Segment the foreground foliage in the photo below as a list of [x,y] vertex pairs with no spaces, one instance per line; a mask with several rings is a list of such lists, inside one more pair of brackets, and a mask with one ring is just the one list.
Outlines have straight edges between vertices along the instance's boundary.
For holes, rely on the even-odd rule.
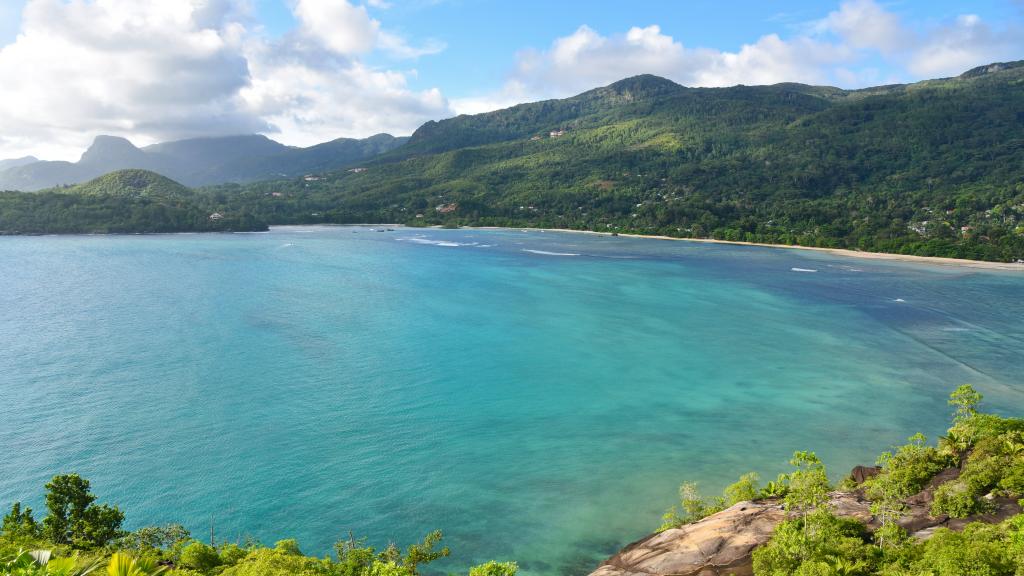
[[[1018,514],[998,523],[969,522],[960,532],[941,527],[924,538],[908,534],[898,523],[907,508],[906,500],[930,486],[935,490],[931,514],[961,519],[992,511],[997,498],[1014,500],[1024,496],[1024,420],[978,412],[981,394],[965,384],[951,394],[950,405],[954,407],[953,425],[934,447],[920,433],[877,459],[881,472],[858,485],[850,478],[841,483],[845,490],[859,490],[871,503],[871,511],[880,526],[873,530],[856,519],[836,516],[829,505],[829,484],[823,463],[811,452],[797,452],[791,462],[795,470],[781,476],[773,488],[757,490],[756,475],[748,474],[726,489],[726,495],[709,503],[700,497],[692,484],[685,484],[682,517],[670,510],[663,529],[694,521],[741,500],[778,499],[789,515],[776,529],[771,540],[753,552],[754,569],[756,576],[1018,576],[1024,573],[1024,514]],[[958,470],[959,476],[936,485],[939,472]]]
[[[74,474],[56,476],[46,485],[48,514],[40,523],[35,520],[32,510],[15,503],[5,518],[0,533],[0,576],[83,576],[104,571],[110,576],[153,576],[160,574],[187,576],[418,576],[424,566],[450,555],[448,547],[441,545],[442,531],[434,531],[402,551],[394,543],[378,550],[351,535],[335,544],[335,557],[314,557],[303,554],[295,540],[280,540],[271,548],[252,541],[244,543],[218,542],[205,543],[197,540],[182,525],[150,526],[129,533],[120,528],[125,515],[117,508],[96,504],[88,481]],[[469,576],[515,576],[518,568],[514,562],[492,562],[470,568]]]

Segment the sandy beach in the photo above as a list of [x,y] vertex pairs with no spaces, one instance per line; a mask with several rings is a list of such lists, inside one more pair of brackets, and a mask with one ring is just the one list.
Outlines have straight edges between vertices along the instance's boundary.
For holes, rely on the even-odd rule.
[[[991,262],[952,258],[906,255],[887,253],[869,252],[846,249],[813,247],[710,239],[680,238],[666,236],[619,233],[618,237],[640,238],[662,240],[764,247],[780,249],[794,249],[820,252],[835,255],[874,260],[882,260],[966,268],[1020,272],[1024,272],[1024,264],[1018,263]],[[613,236],[614,233],[582,230],[543,228],[468,227],[463,228],[506,230],[523,230],[574,233],[607,236]]]

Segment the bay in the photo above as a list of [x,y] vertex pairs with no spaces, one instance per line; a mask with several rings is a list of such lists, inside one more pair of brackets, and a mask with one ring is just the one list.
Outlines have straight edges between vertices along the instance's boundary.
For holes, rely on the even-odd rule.
[[655,528],[682,480],[694,480],[712,494],[749,469],[773,479],[794,450],[817,450],[836,479],[919,430],[933,438],[947,427],[946,395],[958,384],[974,383],[992,411],[1019,414],[1024,402],[1020,363],[1024,350],[1024,274],[838,257],[803,251],[533,231],[282,227],[260,234],[0,238],[0,506],[22,499],[41,511],[42,485],[55,473],[76,471],[90,479],[101,500],[120,504],[130,527],[180,521],[204,538],[212,520],[219,539],[296,537],[305,552],[322,554],[351,530],[377,544],[406,544],[435,528],[443,529],[454,557],[435,566],[444,573],[490,559],[519,561],[526,574],[585,574],[607,555]]

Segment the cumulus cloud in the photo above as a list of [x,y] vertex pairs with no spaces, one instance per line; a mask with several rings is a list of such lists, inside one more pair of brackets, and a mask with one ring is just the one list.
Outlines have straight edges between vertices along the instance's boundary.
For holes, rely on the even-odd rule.
[[839,36],[854,49],[876,49],[883,53],[892,53],[906,47],[909,38],[903,25],[896,14],[887,11],[872,0],[851,0],[842,3],[839,9],[830,13],[827,17],[816,23],[815,29],[820,33],[832,33]]
[[[963,15],[939,25],[915,26],[873,0],[845,0],[833,11],[801,27],[802,31],[789,38],[770,33],[733,51],[687,46],[655,25],[629,28],[625,33],[605,35],[585,25],[542,50],[525,50],[519,54],[505,86],[495,92],[452,101],[457,112],[472,113],[509,105],[517,98],[521,101],[565,96],[634,75],[648,73],[663,76],[685,85],[714,87],[741,84],[768,84],[787,81],[855,87],[956,74],[982,63],[1019,57],[1024,50],[1024,31],[1018,23],[1002,23],[996,28],[974,15]],[[884,62],[888,71],[883,74],[877,63]]]
[[[608,33],[584,25],[543,47],[519,52],[502,87],[449,101],[438,89],[412,89],[412,61],[445,49],[438,41],[410,42],[377,19],[389,5],[388,0],[289,0],[296,26],[278,38],[265,37],[247,9],[252,0],[27,0],[16,39],[0,49],[0,158],[26,155],[74,159],[97,133],[128,136],[138,144],[185,137],[261,132],[289,144],[306,145],[343,136],[364,136],[383,131],[407,135],[424,121],[461,113],[476,113],[543,98],[563,97],[640,73],[658,74],[689,86],[721,86],[792,81],[853,87],[955,74],[982,63],[1018,58],[1024,51],[1024,33],[1019,20],[989,23],[969,13],[938,23],[913,23],[875,0],[842,0],[835,8],[787,35],[769,33],[728,51],[689,45],[654,24]],[[370,62],[392,62],[386,67],[370,66]]]
[[246,0],[30,0],[25,8],[16,40],[0,49],[0,106],[0,158],[29,154],[73,160],[96,134],[125,135],[140,144],[175,138],[261,132],[291,144],[310,144],[343,136],[364,136],[383,131],[409,133],[425,120],[451,115],[448,103],[438,90],[414,91],[406,83],[411,71],[375,69],[360,59],[377,50],[393,58],[413,58],[441,50],[441,45],[410,46],[403,38],[389,32],[362,7],[343,0],[298,0],[293,6],[298,27],[278,40],[265,39],[252,27]]
[[918,76],[932,76],[953,75],[975,66],[996,61],[1011,60],[1020,58],[1024,43],[1024,29],[1019,26],[1012,26],[996,29],[984,22],[976,15],[968,14],[957,17],[954,22],[932,30],[924,38],[917,49],[910,54],[907,67],[910,72]]
[[824,82],[830,79],[824,68],[849,58],[850,48],[805,37],[787,41],[774,34],[766,35],[734,52],[687,47],[655,25],[631,28],[624,34],[604,36],[584,24],[570,35],[556,39],[547,51],[530,50],[520,53],[510,79],[500,91],[480,97],[453,100],[453,105],[460,114],[485,110],[488,105],[506,105],[517,99],[565,96],[642,73],[659,75],[689,86],[726,86],[738,84],[767,84],[785,81]]

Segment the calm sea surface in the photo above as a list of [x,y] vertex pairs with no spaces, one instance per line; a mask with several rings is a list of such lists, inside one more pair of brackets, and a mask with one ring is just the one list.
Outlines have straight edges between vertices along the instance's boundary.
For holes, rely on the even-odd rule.
[[547,232],[286,227],[265,234],[0,238],[0,507],[20,498],[42,510],[42,486],[54,473],[76,471],[89,478],[101,500],[120,504],[130,527],[178,521],[206,535],[213,515],[218,537],[297,538],[306,553],[324,553],[350,529],[381,546],[392,540],[404,545],[433,529],[442,528],[455,558],[436,567],[454,571],[487,559],[517,559],[528,574],[584,574],[615,549],[655,528],[681,480],[697,480],[710,494],[750,469],[774,478],[795,449],[813,449],[825,458],[835,478],[916,431],[933,436],[946,428],[946,396],[955,385],[971,382],[984,392],[990,410],[1024,412],[1024,275],[839,258],[800,251],[605,237]]

